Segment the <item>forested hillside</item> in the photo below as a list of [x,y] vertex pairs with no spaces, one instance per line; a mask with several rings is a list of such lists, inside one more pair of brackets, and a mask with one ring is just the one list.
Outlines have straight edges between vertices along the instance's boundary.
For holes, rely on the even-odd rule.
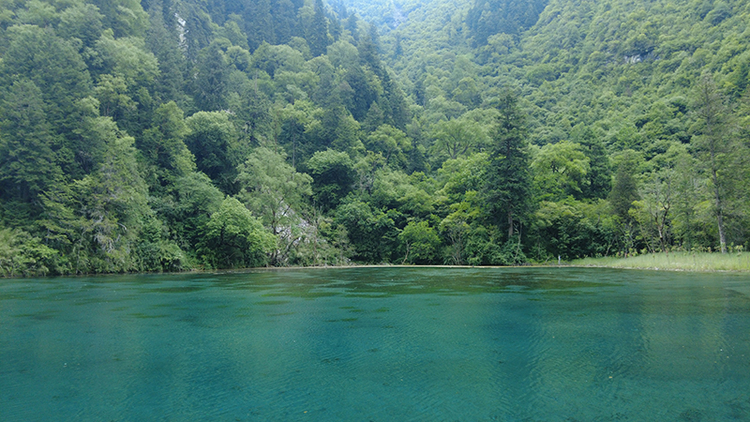
[[749,241],[750,171],[749,136],[750,6],[743,1],[499,0],[312,1],[308,0],[0,0],[0,275],[60,274],[362,263],[505,265],[582,257],[676,250],[741,250]]

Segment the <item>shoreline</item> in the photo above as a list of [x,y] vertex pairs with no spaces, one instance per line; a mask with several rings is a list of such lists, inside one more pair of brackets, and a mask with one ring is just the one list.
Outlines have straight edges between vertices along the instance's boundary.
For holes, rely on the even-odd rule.
[[[604,257],[579,259],[558,264],[545,263],[509,266],[439,265],[374,264],[306,266],[272,267],[258,267],[231,269],[193,269],[185,271],[165,272],[103,273],[33,276],[0,277],[0,280],[35,278],[79,278],[103,276],[150,275],[209,274],[217,275],[226,274],[237,274],[253,272],[284,271],[313,270],[332,270],[378,268],[411,269],[430,268],[441,269],[514,269],[603,268],[629,270],[667,271],[678,272],[721,273],[750,273],[750,253],[746,252],[722,255],[715,253],[699,253],[695,254],[682,252],[665,256],[661,254],[648,254],[625,258]],[[687,262],[685,258],[693,259],[693,262]],[[700,258],[701,262],[696,261]]]

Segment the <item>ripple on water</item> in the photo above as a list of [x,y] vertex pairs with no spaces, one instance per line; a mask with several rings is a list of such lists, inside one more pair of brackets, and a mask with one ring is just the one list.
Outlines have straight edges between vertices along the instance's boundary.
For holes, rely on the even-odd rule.
[[96,278],[1,284],[0,313],[0,406],[3,420],[342,420],[548,420],[750,420],[750,398],[745,393],[750,382],[750,314],[746,296],[733,291],[743,280],[713,276],[709,281],[689,274],[628,273],[619,271],[532,269],[396,269],[388,268],[202,275]]

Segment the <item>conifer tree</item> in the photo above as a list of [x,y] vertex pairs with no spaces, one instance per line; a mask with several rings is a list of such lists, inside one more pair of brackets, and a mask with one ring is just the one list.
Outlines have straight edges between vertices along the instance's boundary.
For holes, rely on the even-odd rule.
[[519,107],[517,97],[509,92],[505,92],[501,97],[497,106],[499,113],[492,138],[490,163],[485,184],[485,191],[488,209],[493,220],[500,226],[507,225],[508,241],[515,233],[515,225],[524,215],[530,207],[531,188],[531,177],[529,169],[528,142],[526,136],[525,119]]
[[314,7],[314,12],[312,19],[308,26],[307,39],[312,55],[316,57],[326,53],[326,49],[328,45],[328,24],[322,0],[315,0]]

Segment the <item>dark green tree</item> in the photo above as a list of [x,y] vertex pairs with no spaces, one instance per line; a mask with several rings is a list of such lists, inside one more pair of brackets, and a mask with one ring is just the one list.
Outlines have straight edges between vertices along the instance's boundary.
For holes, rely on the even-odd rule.
[[368,76],[361,66],[355,64],[348,69],[344,78],[349,89],[342,93],[342,99],[347,108],[355,119],[360,122],[364,121],[371,106],[378,97],[377,91],[371,85],[368,80]]
[[250,51],[253,51],[264,42],[274,43],[273,20],[271,13],[271,0],[253,0],[255,1],[246,2],[245,11],[243,14],[245,26],[245,32],[248,37],[248,43]]
[[486,43],[488,37],[498,33],[517,34],[523,30],[535,24],[540,14],[544,9],[549,0],[531,0],[527,1],[505,0],[475,0],[473,7],[469,11],[466,18],[467,25],[471,31],[475,45],[481,45]]
[[515,225],[524,218],[531,205],[531,179],[526,128],[524,115],[519,106],[517,96],[507,91],[500,98],[497,105],[499,113],[491,138],[490,159],[484,191],[487,202],[487,208],[493,222],[499,226],[506,227],[509,242],[515,233]]
[[148,15],[142,8],[140,1],[136,0],[92,0],[91,3],[95,4],[104,16],[104,23],[106,27],[113,29],[115,36],[120,37],[139,36],[143,36],[148,26]]
[[5,86],[11,86],[19,76],[31,80],[41,90],[47,120],[57,133],[69,134],[77,125],[77,101],[91,94],[92,83],[86,65],[77,51],[70,42],[57,37],[51,28],[42,28],[28,25],[11,27],[8,31],[10,43],[0,63],[0,79]]
[[151,183],[152,188],[166,186],[173,183],[178,178],[186,176],[195,169],[194,158],[184,142],[188,129],[184,121],[182,110],[173,101],[160,106],[153,114],[152,126],[144,132],[142,136],[135,143],[153,173],[154,180],[146,180]]
[[328,33],[328,20],[327,20],[322,0],[315,0],[314,5],[314,12],[310,22],[307,23],[306,36],[310,50],[313,56],[319,56],[326,53],[326,49],[329,44]]
[[588,183],[583,184],[581,187],[583,198],[592,198],[605,199],[611,190],[612,171],[606,149],[601,139],[594,130],[582,124],[573,128],[572,135],[573,140],[581,145],[584,153],[589,159],[589,170],[587,174]]
[[297,35],[297,19],[296,21],[297,10],[291,0],[272,0],[271,5],[271,12],[274,34],[274,39],[276,44],[285,44],[289,42],[293,36]]
[[337,151],[330,149],[316,152],[308,162],[307,165],[310,174],[313,178],[313,194],[316,205],[326,211],[334,209],[347,194],[351,191],[355,176],[354,165],[347,153]]
[[175,101],[182,105],[186,102],[184,73],[186,69],[187,63],[179,45],[180,41],[177,29],[179,24],[174,15],[174,10],[170,10],[169,0],[153,0],[149,9],[150,25],[146,35],[146,45],[159,61],[159,74],[155,82],[158,99],[163,102]]
[[55,139],[51,126],[46,120],[41,91],[31,80],[18,80],[4,92],[0,104],[0,172],[0,196],[6,200],[16,200],[26,203],[37,202],[37,195],[48,188],[62,177],[62,170],[56,161],[55,146]]
[[616,171],[612,188],[608,198],[612,207],[614,214],[619,217],[621,221],[631,221],[633,217],[629,214],[634,202],[639,199],[637,182],[635,177],[638,163],[637,158],[637,153],[631,150],[624,152],[621,157]]
[[196,69],[196,76],[193,83],[195,101],[200,110],[207,111],[214,111],[226,109],[228,96],[228,81],[230,69],[223,51],[217,42],[212,44],[200,52]]
[[83,47],[93,48],[96,42],[102,34],[103,28],[102,22],[105,17],[99,11],[97,7],[91,4],[76,4],[66,9],[60,13],[60,22],[57,27],[56,31],[59,36],[65,39],[75,38],[81,40]]
[[221,190],[228,194],[236,194],[235,182],[236,174],[236,168],[240,160],[236,153],[237,149],[237,141],[235,127],[230,121],[227,113],[221,112],[199,112],[186,119],[188,131],[184,141],[195,157],[197,169],[208,175]]

